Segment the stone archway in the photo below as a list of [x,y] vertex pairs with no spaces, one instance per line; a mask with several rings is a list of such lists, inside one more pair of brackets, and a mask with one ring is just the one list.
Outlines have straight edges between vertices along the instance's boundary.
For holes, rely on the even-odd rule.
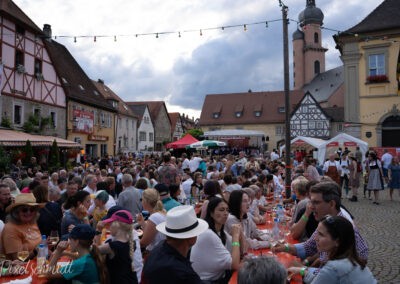
[[396,114],[388,117],[382,122],[382,147],[400,147],[400,114]]

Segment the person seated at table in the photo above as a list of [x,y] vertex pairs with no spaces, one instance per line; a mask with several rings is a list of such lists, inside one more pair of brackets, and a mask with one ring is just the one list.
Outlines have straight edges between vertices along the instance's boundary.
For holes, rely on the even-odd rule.
[[309,189],[308,185],[315,185],[318,181],[309,181],[304,177],[300,176],[293,180],[291,186],[293,191],[296,196],[297,203],[294,208],[294,212],[290,224],[291,228],[290,228],[293,239],[305,241],[315,231],[316,225],[313,229],[311,234],[308,237],[306,233],[306,228],[308,224],[309,219],[314,217],[311,217],[312,212],[309,196]]
[[260,183],[255,184],[257,185],[251,185],[250,187],[255,193],[255,197],[253,201],[258,208],[259,211],[261,216],[264,216],[266,212],[270,209],[272,209],[272,207],[268,205],[268,203],[265,197],[264,195],[263,197],[262,184]]
[[[311,207],[317,221],[322,220],[326,215],[337,216],[343,216],[354,225],[351,215],[343,208],[341,206],[340,187],[334,182],[319,182],[319,183],[311,187],[310,193]],[[286,245],[281,244],[273,248],[276,252],[285,251],[294,255],[296,255],[302,259],[314,255],[318,252],[316,238],[319,232],[315,231],[311,237],[305,242],[293,245],[285,244]],[[354,231],[357,251],[359,258],[366,262],[368,258],[368,247],[366,242],[362,237],[356,227],[354,227]],[[320,260],[323,264],[327,259],[326,253],[320,253]]]
[[33,189],[33,193],[38,203],[43,203],[44,207],[39,210],[39,218],[37,219],[37,223],[42,235],[50,236],[51,231],[57,231],[60,235],[60,228],[61,220],[63,216],[61,206],[56,202],[52,202],[48,200],[48,193],[49,189],[45,186],[39,185]]
[[140,245],[142,248],[146,248],[147,252],[149,252],[161,241],[165,239],[164,235],[156,230],[156,226],[161,223],[165,221],[166,215],[160,196],[157,190],[148,188],[143,192],[142,199],[142,205],[144,210],[149,212],[150,216],[146,222],[140,213],[137,218],[137,222],[141,225],[143,231],[143,235],[140,241]]
[[166,221],[158,225],[156,229],[160,232],[166,235],[166,239],[154,248],[149,255],[144,265],[142,283],[155,284],[163,283],[164,284],[184,284],[188,283],[193,284],[204,284],[193,269],[188,257],[190,249],[197,242],[197,237],[208,229],[208,223],[201,219],[197,218],[193,207],[188,205],[184,205],[173,208],[167,212]]
[[345,218],[340,216],[330,216],[328,215],[321,220],[318,226],[316,239],[318,251],[323,252],[328,254],[328,261],[321,269],[302,267],[289,267],[288,272],[299,273],[304,277],[304,283],[328,283],[333,284],[338,283],[351,283],[355,284],[372,283],[378,283],[367,266],[366,268],[366,262],[359,257],[356,250],[353,224]]
[[224,231],[224,226],[229,214],[229,208],[227,202],[219,197],[215,197],[209,201],[207,208],[207,213],[205,219],[209,226],[208,230],[198,236],[196,244],[192,248],[190,258],[193,268],[203,281],[208,281],[222,283],[227,283],[231,275],[228,271],[238,269],[240,264],[240,255],[241,241],[240,237],[242,236],[241,231],[240,224],[235,224],[231,226],[232,236],[228,234]]
[[263,283],[286,284],[287,274],[285,267],[274,258],[272,257],[261,256],[256,258],[250,259],[244,262],[238,273],[237,284],[256,284]]
[[257,204],[257,202],[255,202],[255,193],[253,189],[249,187],[243,188],[244,192],[245,190],[247,194],[248,195],[250,200],[249,215],[251,215],[252,219],[253,220],[255,224],[265,224],[266,221],[264,217],[260,213]]
[[102,220],[102,218],[106,216],[107,212],[106,203],[108,202],[109,198],[109,194],[104,190],[99,190],[95,193],[94,204],[94,209],[92,213],[93,218],[92,221],[92,225],[95,229],[97,224],[97,223]]
[[[50,268],[45,276],[49,279],[63,278],[67,280],[72,280],[72,283],[80,283],[91,284],[108,283],[108,278],[107,271],[104,267],[104,263],[96,246],[92,245],[96,232],[89,224],[77,224],[71,231],[68,236],[68,241],[61,241],[57,246],[51,258],[49,265],[51,269]],[[70,263],[66,269],[56,269],[57,262],[63,254],[63,252],[69,247],[71,251],[77,253],[77,258]]]
[[5,209],[8,214],[8,218],[6,223],[2,232],[2,245],[7,259],[14,260],[18,258],[18,252],[24,248],[28,250],[30,254],[28,259],[33,258],[35,249],[41,241],[41,234],[36,221],[38,217],[38,213],[43,204],[37,203],[33,193],[21,193],[15,197],[15,201]]
[[204,194],[206,197],[203,203],[201,210],[200,218],[204,220],[207,212],[207,208],[209,201],[216,197],[217,196],[222,198],[218,191],[218,188],[220,188],[219,184],[217,181],[211,180],[207,180],[209,181],[206,181],[203,188],[204,188]]
[[200,194],[203,190],[203,176],[201,172],[198,172],[194,173],[194,180],[191,186],[191,193],[190,197],[194,199],[199,197]]
[[233,224],[240,224],[248,245],[253,249],[256,249],[269,247],[269,242],[261,240],[261,232],[257,229],[256,225],[252,219],[248,214],[250,205],[250,200],[248,195],[245,191],[241,190],[236,190],[231,193],[228,204],[230,213],[227,220],[226,225],[225,223],[226,230],[229,234],[233,234],[231,230]]
[[103,224],[111,224],[109,227],[110,232],[113,239],[109,239],[105,243],[98,246],[98,248],[101,254],[106,255],[106,264],[109,274],[110,279],[112,283],[125,284],[130,284],[139,283],[134,268],[133,263],[135,247],[135,243],[132,237],[133,224],[133,219],[129,211],[125,210],[120,210],[116,212],[109,218],[102,221]]
[[91,200],[89,192],[82,190],[73,195],[68,198],[64,205],[65,212],[63,218],[61,222],[61,233],[62,239],[66,239],[69,233],[75,225],[80,224],[89,224],[89,219],[87,215],[87,211],[91,204]]

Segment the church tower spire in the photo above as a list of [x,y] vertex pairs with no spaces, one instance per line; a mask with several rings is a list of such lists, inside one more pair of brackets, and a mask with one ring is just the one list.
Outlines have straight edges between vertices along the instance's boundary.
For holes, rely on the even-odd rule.
[[317,6],[316,8],[315,0],[306,0],[306,7],[299,15],[299,28],[294,32],[292,41],[293,43],[294,85],[294,89],[301,89],[305,85],[311,82],[314,77],[320,73],[325,72],[325,52],[328,50],[322,46],[321,37],[321,27],[323,24],[324,14]]

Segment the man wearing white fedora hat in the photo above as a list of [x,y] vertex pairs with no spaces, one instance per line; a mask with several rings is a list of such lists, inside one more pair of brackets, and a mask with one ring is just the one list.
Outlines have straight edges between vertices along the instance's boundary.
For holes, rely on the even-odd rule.
[[156,229],[160,232],[166,235],[166,240],[161,242],[158,246],[153,249],[147,259],[144,266],[143,273],[144,283],[154,284],[157,283],[170,284],[185,283],[202,283],[202,281],[193,269],[188,258],[189,249],[196,243],[197,236],[204,232],[208,229],[208,224],[203,219],[197,219],[193,206],[186,206],[180,206],[172,208],[167,214],[166,221],[157,225]]

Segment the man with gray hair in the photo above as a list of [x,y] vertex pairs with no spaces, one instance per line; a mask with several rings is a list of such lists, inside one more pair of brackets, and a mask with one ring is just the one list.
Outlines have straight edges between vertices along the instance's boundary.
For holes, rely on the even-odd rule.
[[139,190],[134,187],[133,186],[133,180],[132,175],[128,174],[124,174],[121,179],[122,183],[123,190],[119,196],[118,199],[117,205],[127,209],[132,215],[134,217],[142,211],[141,199],[141,195]]
[[282,284],[286,283],[287,274],[286,270],[282,264],[278,262],[275,258],[269,257],[257,257],[259,258],[250,259],[244,262],[238,273],[238,284],[250,284],[267,283]]

